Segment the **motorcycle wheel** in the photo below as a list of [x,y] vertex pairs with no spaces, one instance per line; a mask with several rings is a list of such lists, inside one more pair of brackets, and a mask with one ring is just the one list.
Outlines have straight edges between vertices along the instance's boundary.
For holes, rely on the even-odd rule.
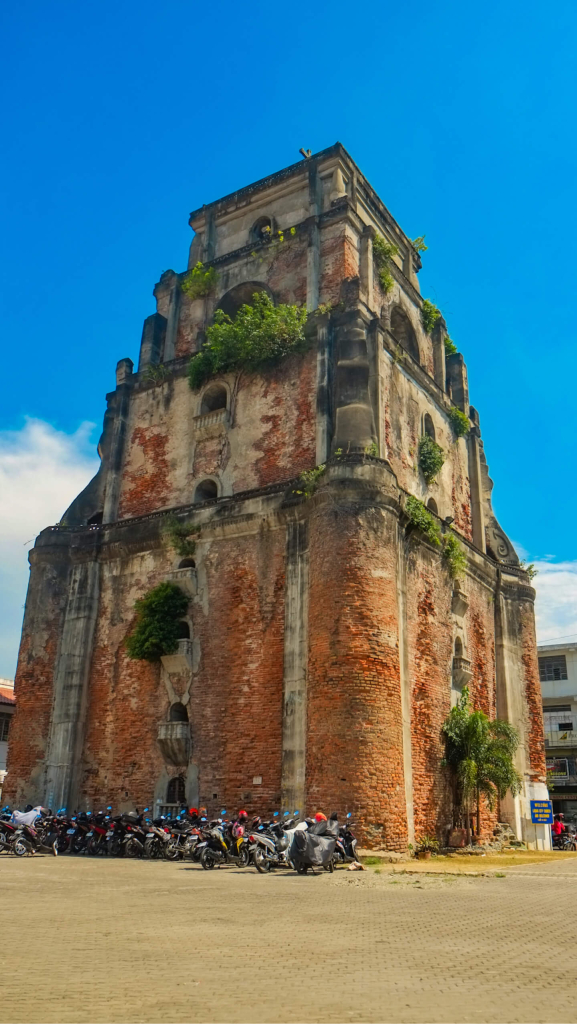
[[93,838],[91,838],[88,843],[86,848],[86,852],[91,856],[97,856],[100,851],[100,841]]
[[238,852],[238,863],[239,867],[245,868],[249,865],[250,857],[248,847],[245,845],[240,848]]
[[296,867],[297,874],[304,875],[308,872],[308,865],[299,864]]
[[60,835],[55,841],[57,846],[58,852],[60,854],[67,852],[69,850],[69,846],[68,837]]
[[261,847],[258,847],[254,852],[254,863],[256,868],[259,873],[266,873],[270,871],[271,865],[270,861]]
[[12,844],[12,852],[17,856],[25,856],[30,850],[30,846],[24,839],[19,839]]
[[84,852],[85,846],[84,838],[81,836],[76,836],[78,837],[73,837],[71,845],[71,852],[78,854]]
[[206,870],[210,870],[214,869],[216,861],[213,852],[209,848],[205,848],[202,853],[200,860],[202,868]]
[[176,844],[172,843],[168,843],[165,849],[164,854],[165,859],[172,861],[177,861],[180,857],[180,849]]
[[142,848],[139,842],[134,838],[130,838],[126,844],[125,849],[125,855],[130,858],[136,858],[142,855]]
[[149,838],[145,840],[143,855],[146,859],[158,859],[161,853],[159,847],[157,838]]

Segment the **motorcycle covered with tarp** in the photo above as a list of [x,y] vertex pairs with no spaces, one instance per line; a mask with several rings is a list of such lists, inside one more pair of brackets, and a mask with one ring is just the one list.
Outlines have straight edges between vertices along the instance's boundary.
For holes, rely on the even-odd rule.
[[315,866],[332,872],[334,868],[334,857],[336,844],[339,833],[338,821],[334,819],[311,823],[306,831],[296,830],[293,835],[288,853],[288,858],[299,874],[306,874],[309,868],[314,871]]

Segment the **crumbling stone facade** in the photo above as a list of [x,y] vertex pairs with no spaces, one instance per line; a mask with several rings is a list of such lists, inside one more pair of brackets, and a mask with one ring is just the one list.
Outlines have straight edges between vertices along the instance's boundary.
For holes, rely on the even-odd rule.
[[[513,721],[521,736],[517,763],[525,778],[524,794],[499,809],[520,834],[534,841],[527,800],[546,795],[532,588],[495,516],[477,411],[470,405],[464,357],[445,354],[443,319],[430,335],[422,328],[418,254],[342,146],[338,145],[194,212],[189,268],[201,260],[219,273],[215,294],[191,301],[181,287],[185,273],[165,272],[154,289],[158,309],[144,323],[138,372],[128,358],[119,362],[100,441],[101,469],[57,525],[42,531],[30,556],[31,572],[16,685],[17,710],[11,734],[8,799],[81,807],[170,804],[169,782],[182,776],[187,801],[210,809],[351,811],[365,843],[399,850],[426,832],[444,836],[451,818],[440,731],[456,687],[468,681],[477,706]],[[226,373],[195,393],[189,387],[186,368],[218,306],[231,314],[260,289],[280,303],[307,304],[309,349],[262,373]],[[123,642],[135,623],[135,600],[167,578],[189,593],[188,632],[177,653],[155,664],[129,659]],[[455,583],[438,549],[411,526],[405,510],[408,494],[429,504],[443,532],[450,520],[468,556],[465,577]],[[162,529],[169,512],[200,527],[194,559],[179,559]],[[419,437],[432,431],[447,456],[436,481],[428,486],[418,466]],[[385,294],[372,257],[376,232],[399,248],[390,266],[394,284]],[[313,495],[295,493],[298,474],[326,463]],[[467,436],[456,439],[448,415],[454,405],[470,418]]]

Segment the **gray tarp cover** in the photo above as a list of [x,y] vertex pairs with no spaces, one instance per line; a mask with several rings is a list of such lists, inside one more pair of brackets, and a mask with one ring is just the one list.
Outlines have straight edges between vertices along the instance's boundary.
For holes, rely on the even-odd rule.
[[295,830],[289,851],[289,857],[295,865],[324,866],[329,862],[334,853],[338,831],[338,821],[322,821],[311,826],[308,831]]

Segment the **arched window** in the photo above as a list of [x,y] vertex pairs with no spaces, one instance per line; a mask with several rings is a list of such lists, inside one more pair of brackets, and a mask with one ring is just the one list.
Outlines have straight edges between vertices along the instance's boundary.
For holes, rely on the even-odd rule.
[[430,498],[427,503],[427,507],[433,512],[438,515],[438,509],[437,504],[434,498]]
[[420,364],[420,354],[415,332],[408,316],[400,306],[396,306],[393,310],[391,316],[391,324],[390,329],[396,341]]
[[217,484],[210,478],[199,483],[195,490],[194,502],[202,502],[215,499],[218,495],[218,491]]
[[430,415],[426,413],[423,419],[423,433],[429,436],[432,440],[436,440],[434,424]]
[[182,559],[178,566],[178,569],[196,568],[196,564],[194,559],[190,558]]
[[223,385],[215,384],[209,387],[204,393],[202,398],[200,412],[201,415],[222,409],[226,409],[227,405],[227,390]]
[[169,716],[169,721],[174,722],[189,722],[188,715],[186,708],[183,704],[178,702],[171,705]]
[[167,804],[180,805],[185,803],[185,782],[183,776],[175,776],[168,783],[166,800]]
[[258,242],[266,240],[272,237],[272,233],[273,227],[271,218],[267,216],[262,216],[256,221],[251,230],[251,240]]
[[252,305],[254,293],[266,292],[272,300],[273,296],[271,290],[261,282],[250,281],[238,285],[226,292],[219,302],[217,307],[233,319],[243,304]]
[[454,649],[454,653],[455,657],[460,658],[463,656],[463,647],[461,638],[457,636],[455,640]]
[[189,624],[184,620],[182,620],[177,623],[178,639],[190,639],[190,628]]

